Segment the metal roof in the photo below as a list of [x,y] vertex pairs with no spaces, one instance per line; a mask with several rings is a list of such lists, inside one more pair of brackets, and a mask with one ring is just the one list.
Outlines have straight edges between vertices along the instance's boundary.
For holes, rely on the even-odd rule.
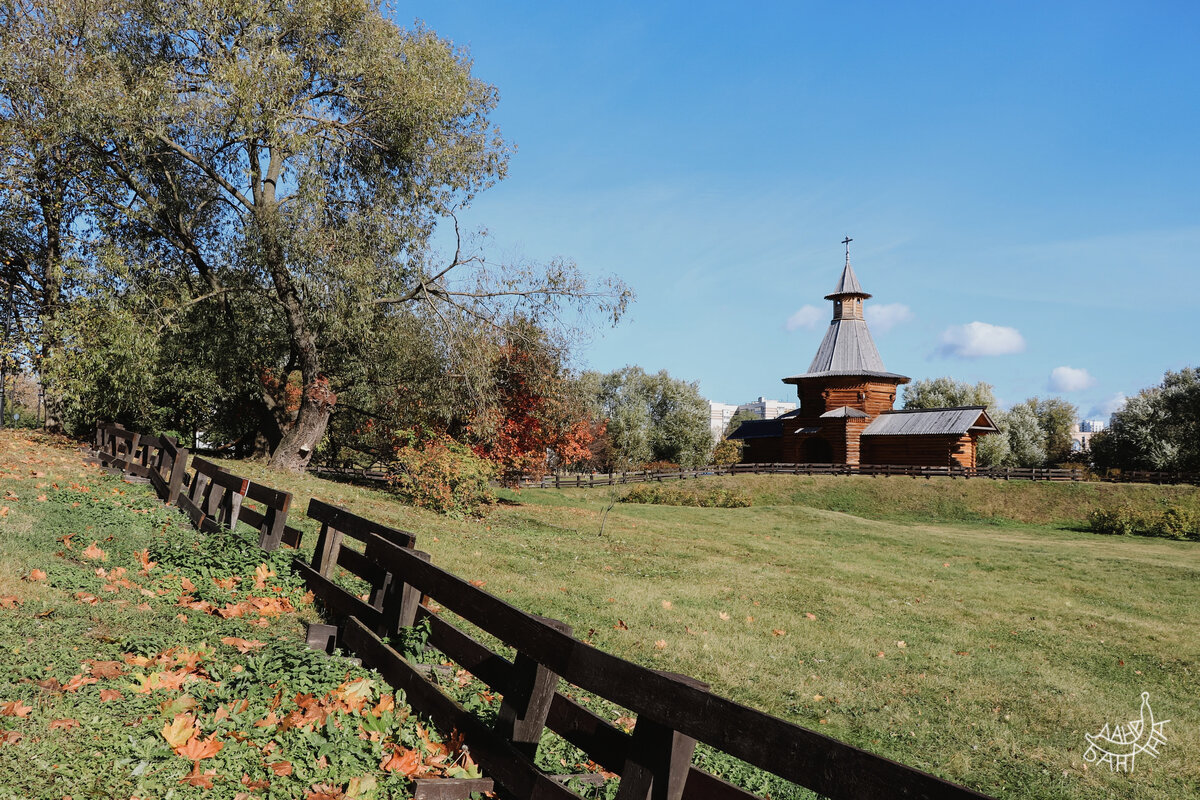
[[863,411],[847,406],[842,406],[819,415],[823,418],[864,418],[870,416]]
[[738,429],[729,434],[727,438],[745,440],[750,439],[776,437],[782,436],[783,430],[780,418],[765,420],[750,420],[742,422]]
[[863,290],[850,264],[848,258],[844,269],[836,286],[833,292],[825,296],[825,299],[832,300],[845,295],[857,295],[867,299],[872,296]]
[[806,374],[810,376],[819,374],[838,375],[857,375],[867,373],[886,375],[896,375],[887,371],[874,343],[865,320],[846,318],[832,320]]
[[863,431],[862,436],[916,435],[963,435],[973,429],[982,433],[998,432],[997,428],[988,415],[984,406],[953,408],[905,410],[885,412],[873,420]]

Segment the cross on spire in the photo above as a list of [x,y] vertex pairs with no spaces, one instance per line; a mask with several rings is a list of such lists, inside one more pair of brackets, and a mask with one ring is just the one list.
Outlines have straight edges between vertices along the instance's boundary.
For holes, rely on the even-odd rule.
[[849,243],[854,240],[847,235],[842,241],[845,246],[845,252],[846,264],[849,265]]

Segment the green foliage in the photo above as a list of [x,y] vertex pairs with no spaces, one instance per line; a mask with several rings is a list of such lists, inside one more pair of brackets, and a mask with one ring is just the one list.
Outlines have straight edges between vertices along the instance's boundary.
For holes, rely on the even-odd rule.
[[491,464],[475,455],[469,448],[445,434],[420,433],[410,429],[396,432],[396,437],[401,443],[396,449],[393,460],[389,465],[389,485],[395,494],[409,504],[457,518],[485,515],[497,502],[490,485],[495,472]]
[[1092,437],[1089,448],[1096,469],[1113,469],[1167,471],[1200,471],[1200,371],[1190,367],[1176,372],[1167,371],[1160,385],[1144,389],[1126,401],[1124,406],[1113,414],[1108,428]]
[[752,501],[750,495],[740,490],[715,486],[710,486],[699,489],[677,484],[645,483],[631,488],[620,502],[661,505],[718,508],[740,508],[752,506]]
[[1006,431],[1009,447],[1009,456],[1005,466],[1029,467],[1042,466],[1046,460],[1045,438],[1034,405],[1027,401],[1014,407],[1005,415]]
[[1096,509],[1089,514],[1088,521],[1090,529],[1098,533],[1120,535],[1138,535],[1180,540],[1191,539],[1200,541],[1200,513],[1187,508],[1172,506],[1160,511],[1137,510],[1125,503],[1115,506]]
[[914,409],[945,408],[967,406],[986,406],[989,410],[997,406],[993,387],[984,381],[973,385],[947,377],[918,380],[905,386],[903,390],[903,409]]
[[201,598],[208,597],[203,593],[214,591],[211,579],[233,576],[252,576],[259,565],[264,563],[276,574],[271,583],[288,588],[298,588],[302,582],[292,569],[294,551],[282,547],[268,553],[259,547],[259,532],[240,524],[234,531],[223,528],[211,533],[201,533],[184,525],[169,536],[156,541],[148,548],[150,558],[164,568],[175,571],[194,579],[203,579],[196,584]]
[[1088,523],[1091,530],[1097,533],[1116,535],[1129,535],[1137,532],[1139,518],[1130,506],[1124,505],[1095,509],[1088,516]]
[[600,471],[617,471],[654,461],[668,461],[687,467],[703,466],[708,459],[713,446],[709,420],[709,409],[696,384],[673,378],[664,370],[652,375],[646,373],[639,367],[630,366],[607,374],[586,372],[580,378],[598,417],[608,420],[598,465]]

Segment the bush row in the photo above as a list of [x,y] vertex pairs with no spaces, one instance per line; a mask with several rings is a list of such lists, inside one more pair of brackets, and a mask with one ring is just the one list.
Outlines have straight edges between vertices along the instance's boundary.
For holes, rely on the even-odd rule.
[[686,488],[682,485],[642,484],[631,489],[621,498],[621,502],[681,506],[732,508],[748,507],[752,505],[751,496],[740,490],[711,487],[702,489]]
[[1096,509],[1090,513],[1088,519],[1091,530],[1102,534],[1151,536],[1179,540],[1189,539],[1200,541],[1200,514],[1174,506],[1158,512],[1137,511],[1127,504],[1112,507]]

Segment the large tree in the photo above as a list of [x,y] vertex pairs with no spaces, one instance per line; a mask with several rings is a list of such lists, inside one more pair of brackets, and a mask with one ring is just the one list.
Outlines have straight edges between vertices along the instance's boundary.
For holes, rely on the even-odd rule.
[[[314,3],[303,0],[258,0],[233,6],[218,0],[184,0],[173,5],[117,0],[90,8],[90,0],[45,0],[36,6],[16,3],[13,13],[66,30],[83,20],[67,70],[71,130],[86,161],[97,238],[109,245],[132,276],[126,291],[139,292],[167,328],[195,305],[219,303],[224,325],[236,324],[234,310],[251,307],[265,320],[258,330],[283,336],[238,359],[243,375],[261,379],[260,413],[252,415],[276,466],[303,468],[320,442],[337,399],[341,356],[367,346],[398,305],[422,303],[434,314],[467,314],[484,325],[518,307],[553,311],[561,301],[582,300],[619,315],[629,295],[619,283],[593,289],[569,261],[531,270],[493,269],[475,252],[456,247],[444,260],[431,257],[430,241],[435,228],[505,172],[509,150],[488,118],[497,98],[495,89],[472,76],[468,56],[420,25],[406,31],[392,24],[372,0]],[[294,410],[287,400],[293,374],[299,389]],[[37,42],[23,41],[25,49],[37,55]]]
[[590,372],[581,376],[586,392],[591,398],[596,415],[606,421],[606,432],[603,438],[604,452],[599,466],[605,470],[623,469],[654,461],[664,461],[691,467],[705,464],[714,446],[709,423],[709,408],[695,383],[672,378],[665,370],[650,375],[639,367],[630,366],[605,374]]
[[[4,333],[3,356],[25,362],[44,382],[45,364],[56,353],[58,341],[52,325],[70,290],[74,261],[78,257],[80,234],[77,223],[85,208],[81,176],[82,164],[64,87],[75,63],[83,19],[77,14],[62,18],[21,0],[2,0],[0,8],[0,112],[0,312]],[[58,393],[52,385],[46,395],[48,429],[60,429]]]
[[1177,372],[1168,371],[1159,385],[1143,389],[1112,414],[1108,428],[1092,437],[1089,445],[1094,465],[1102,470],[1111,468],[1171,471],[1200,471],[1200,370],[1188,367]]

